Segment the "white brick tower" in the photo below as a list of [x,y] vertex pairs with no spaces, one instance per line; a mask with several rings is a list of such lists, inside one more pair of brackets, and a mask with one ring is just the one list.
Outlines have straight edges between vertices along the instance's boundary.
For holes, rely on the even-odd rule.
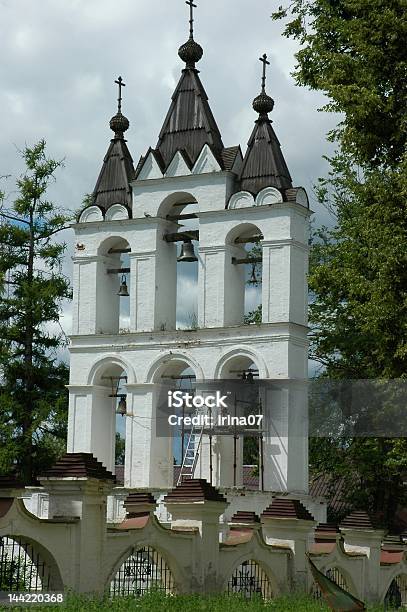
[[[177,378],[188,369],[196,379],[196,388],[205,393],[205,381],[233,378],[252,368],[258,371],[259,379],[280,380],[284,389],[275,388],[264,396],[263,483],[264,490],[308,492],[307,393],[307,289],[309,208],[307,196],[303,188],[294,188],[269,116],[275,102],[265,92],[265,56],[262,91],[252,104],[258,116],[244,159],[239,147],[225,148],[196,67],[204,52],[194,41],[191,21],[191,36],[178,52],[185,65],[155,149],[149,149],[135,170],[123,135],[130,125],[121,112],[121,94],[118,113],[110,122],[114,134],[90,204],[74,226],[77,247],[74,259],[74,317],[72,334],[68,452],[90,452],[110,470],[114,471],[114,455],[117,396],[126,400],[126,436],[125,487],[170,488],[173,484],[173,444],[169,425],[168,436],[157,436],[157,386],[167,377]],[[236,455],[237,468],[233,466],[233,440],[223,436],[209,440],[205,435],[194,475],[212,482],[216,486],[229,487],[242,485],[242,463],[241,442]],[[198,243],[198,302],[197,324],[188,330],[177,329],[177,241]],[[262,323],[244,324],[246,269],[237,262],[248,257],[245,243],[257,243],[262,253]],[[122,280],[121,296],[129,290],[129,310],[125,326],[120,319],[119,287]],[[199,228],[189,232],[182,224],[192,217]],[[182,212],[193,203],[195,211],[191,216]]]

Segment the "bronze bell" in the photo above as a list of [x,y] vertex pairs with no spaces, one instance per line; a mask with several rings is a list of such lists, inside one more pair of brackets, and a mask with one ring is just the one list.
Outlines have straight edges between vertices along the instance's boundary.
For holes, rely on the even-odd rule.
[[117,295],[121,297],[129,297],[128,286],[127,287],[126,276],[124,275],[123,274],[120,287],[118,292]]
[[122,415],[120,416],[125,416],[127,413],[127,409],[126,396],[121,396],[119,403],[117,407],[116,413]]
[[194,248],[194,247],[191,241],[185,241],[182,246],[181,253],[180,255],[177,259],[178,262],[197,262],[198,260],[195,253]]

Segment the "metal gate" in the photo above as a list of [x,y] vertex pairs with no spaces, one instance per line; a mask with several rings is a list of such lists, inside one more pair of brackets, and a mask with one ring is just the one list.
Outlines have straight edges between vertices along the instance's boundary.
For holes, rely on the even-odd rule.
[[45,563],[40,556],[31,543],[27,543],[24,539],[17,537],[12,538],[4,536],[0,538],[0,591],[14,592],[17,591],[30,591],[34,592],[43,591],[48,591],[50,584],[50,573]]
[[130,555],[122,565],[111,582],[110,587],[110,594],[112,597],[129,596],[141,596],[149,591],[154,590],[167,594],[172,593],[174,588],[172,574],[168,566],[163,558],[158,551],[149,546],[138,549],[134,548]]
[[[346,591],[352,594],[348,585],[341,571],[337,568],[330,568],[324,572],[326,577],[327,577],[340,587]],[[321,591],[318,585],[314,582],[311,593],[315,599],[321,599],[322,595]]]
[[244,562],[235,569],[228,583],[228,594],[239,594],[243,597],[248,599],[254,596],[261,596],[262,598],[267,600],[272,598],[273,596],[271,585],[267,576],[263,569],[254,560],[249,560]]
[[385,608],[394,609],[403,608],[407,608],[407,575],[403,574],[405,575],[400,575],[393,579],[387,592],[384,600]]

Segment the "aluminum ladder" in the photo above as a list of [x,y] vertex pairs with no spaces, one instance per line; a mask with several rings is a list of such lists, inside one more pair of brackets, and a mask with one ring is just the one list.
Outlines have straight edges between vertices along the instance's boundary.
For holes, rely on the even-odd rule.
[[[198,461],[200,448],[203,436],[205,419],[203,417],[201,424],[198,426],[191,425],[191,429],[181,467],[177,483],[177,486],[181,484],[184,479],[193,479],[195,470]],[[204,413],[197,411],[194,416],[200,416],[204,417]]]

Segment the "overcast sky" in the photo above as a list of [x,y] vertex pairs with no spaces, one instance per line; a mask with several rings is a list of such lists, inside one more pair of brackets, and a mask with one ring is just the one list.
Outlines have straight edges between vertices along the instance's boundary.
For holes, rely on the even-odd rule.
[[[108,124],[116,109],[117,91],[113,81],[121,74],[127,85],[124,91],[123,111],[130,121],[128,144],[135,161],[151,146],[155,144],[183,65],[177,54],[178,47],[188,38],[188,8],[183,0],[153,2],[146,0],[0,0],[0,21],[3,27],[0,42],[0,134],[0,175],[17,175],[22,168],[17,150],[44,137],[47,141],[49,153],[56,158],[65,158],[66,168],[59,172],[57,184],[52,188],[52,198],[64,208],[77,210],[85,194],[93,190],[111,135]],[[303,185],[309,193],[318,224],[330,222],[328,215],[314,204],[311,185],[328,170],[321,156],[333,150],[326,144],[325,135],[335,124],[335,118],[316,110],[325,103],[322,95],[295,86],[291,73],[295,65],[296,44],[281,36],[282,24],[273,22],[269,17],[281,0],[197,0],[195,39],[204,47],[205,55],[198,68],[226,146],[241,144],[244,153],[256,116],[250,105],[260,89],[261,66],[258,58],[266,51],[271,62],[267,88],[275,103],[272,119],[295,185]],[[69,232],[65,238],[69,244],[66,268],[69,272],[74,234]],[[3,186],[10,194],[14,186],[10,178]]]

